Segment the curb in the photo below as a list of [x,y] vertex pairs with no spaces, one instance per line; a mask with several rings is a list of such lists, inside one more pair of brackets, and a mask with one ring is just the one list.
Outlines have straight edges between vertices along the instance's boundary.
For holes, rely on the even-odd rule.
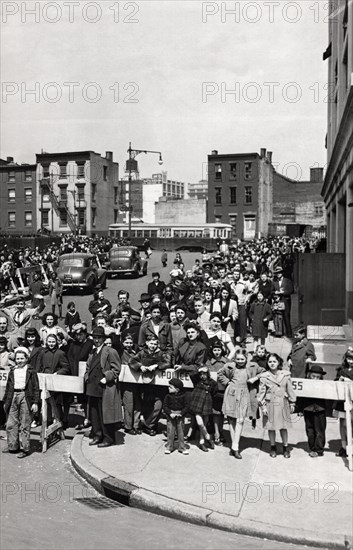
[[319,533],[299,528],[276,526],[252,520],[248,520],[224,514],[176,500],[113,477],[93,465],[84,455],[82,449],[83,435],[76,435],[73,440],[70,453],[71,461],[77,472],[99,492],[106,496],[129,506],[149,512],[198,525],[249,536],[286,543],[315,546],[321,548],[330,548],[345,549],[350,548],[350,542],[348,537]]

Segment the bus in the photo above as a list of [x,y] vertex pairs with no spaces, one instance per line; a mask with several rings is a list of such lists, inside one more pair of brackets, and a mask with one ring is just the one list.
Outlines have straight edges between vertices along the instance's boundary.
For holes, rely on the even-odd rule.
[[[150,224],[141,222],[131,224],[131,244],[141,248],[145,238],[149,240],[152,248],[157,249],[161,249],[174,250],[178,251],[185,250],[198,252],[204,249],[211,251],[217,250],[217,242],[224,241],[229,244],[231,238],[232,226],[227,224],[217,223],[194,224],[182,225]],[[124,223],[117,223],[109,225],[109,236],[120,240],[124,239],[128,239],[129,235],[128,225]]]

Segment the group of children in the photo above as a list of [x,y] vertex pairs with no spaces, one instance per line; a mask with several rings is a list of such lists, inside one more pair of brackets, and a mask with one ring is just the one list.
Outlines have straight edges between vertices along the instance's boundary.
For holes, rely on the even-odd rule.
[[[169,385],[169,393],[164,402],[164,409],[167,419],[167,427],[168,441],[165,453],[170,454],[174,449],[176,433],[178,450],[184,454],[189,454],[185,447],[185,440],[189,441],[193,427],[193,423],[188,435],[184,438],[184,419],[187,413],[192,414],[200,431],[199,448],[205,452],[224,442],[223,427],[224,417],[228,420],[231,443],[230,455],[237,459],[241,459],[240,442],[245,419],[250,418],[254,429],[262,411],[263,427],[267,428],[270,442],[270,457],[277,458],[276,433],[278,430],[282,441],[284,458],[291,458],[288,446],[288,429],[291,425],[291,416],[295,411],[304,418],[310,457],[314,458],[323,456],[326,438],[326,419],[333,409],[333,416],[340,418],[341,447],[336,456],[347,457],[347,429],[342,400],[331,404],[324,399],[312,398],[297,398],[292,385],[290,371],[283,366],[283,359],[275,353],[267,354],[265,346],[259,345],[249,364],[246,350],[238,349],[233,361],[227,361],[223,352],[223,344],[219,341],[215,341],[212,346],[212,358],[199,370],[194,382],[194,387],[188,400],[181,380],[173,378]],[[353,381],[353,349],[349,348],[343,358],[342,364],[337,371],[336,381]],[[308,362],[305,377],[314,380],[323,380],[326,373],[320,365]],[[211,376],[212,372],[217,372],[217,383]],[[212,439],[211,430],[215,433]]]

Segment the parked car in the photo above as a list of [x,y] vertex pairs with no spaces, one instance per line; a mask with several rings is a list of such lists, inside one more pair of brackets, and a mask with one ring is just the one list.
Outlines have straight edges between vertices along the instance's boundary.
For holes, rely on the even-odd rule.
[[109,254],[109,262],[105,265],[107,265],[108,276],[115,274],[130,274],[136,277],[147,274],[147,269],[148,263],[146,259],[140,257],[140,253],[138,248],[134,246],[118,246],[110,249]]
[[99,284],[101,288],[106,288],[107,270],[103,268],[97,256],[93,254],[83,253],[71,253],[69,254],[65,254],[59,257],[59,263],[57,273],[63,284],[63,289],[77,288],[86,289],[92,293]]

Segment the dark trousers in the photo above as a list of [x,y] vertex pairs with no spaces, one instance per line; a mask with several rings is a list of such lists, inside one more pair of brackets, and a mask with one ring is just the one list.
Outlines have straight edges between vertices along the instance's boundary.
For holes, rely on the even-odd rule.
[[141,399],[140,390],[136,384],[122,383],[123,396],[122,398],[124,414],[124,425],[125,429],[139,429],[139,425],[141,412]]
[[172,452],[174,449],[174,443],[175,433],[177,433],[178,439],[178,450],[182,451],[185,450],[184,433],[184,418],[180,416],[173,419],[168,417],[167,422],[167,448]]
[[32,414],[28,407],[24,391],[15,391],[9,411],[6,425],[8,448],[13,451],[20,449],[25,452],[29,452],[30,448],[30,434],[32,418]]
[[143,392],[143,400],[142,407],[144,419],[144,422],[147,428],[157,430],[158,422],[162,409],[163,398],[161,394],[160,395],[160,390],[153,387],[149,387],[146,391]]
[[234,336],[236,340],[238,337],[238,341],[242,342],[246,340],[247,336],[247,316],[246,305],[238,305],[238,318],[235,322]]
[[316,412],[310,411],[304,411],[304,417],[307,437],[310,450],[319,453],[323,453],[325,444],[326,417],[325,411],[320,411]]
[[285,332],[285,336],[290,337],[292,336],[291,319],[290,321],[291,309],[291,298],[289,297],[285,297],[284,300],[285,308],[283,313],[283,317]]
[[273,316],[273,318],[275,333],[276,336],[283,336],[284,330],[285,330],[284,323],[284,318],[282,313],[274,313]]
[[116,423],[112,424],[103,424],[102,398],[98,397],[93,397],[89,396],[88,401],[89,402],[90,418],[92,425],[92,429],[94,436],[100,439],[105,442],[111,443],[115,443],[116,434],[118,427]]

